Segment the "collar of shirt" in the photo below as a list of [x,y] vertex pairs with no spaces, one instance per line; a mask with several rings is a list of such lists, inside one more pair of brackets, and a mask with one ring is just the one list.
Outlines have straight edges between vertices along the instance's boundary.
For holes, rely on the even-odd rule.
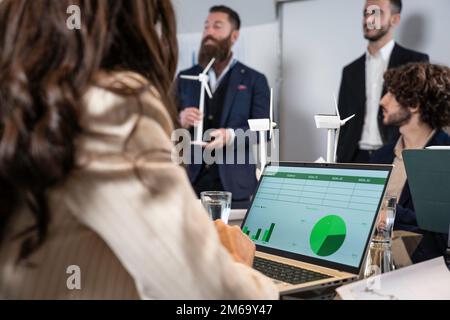
[[380,57],[384,60],[382,61],[388,62],[390,59],[390,57],[395,46],[395,42],[396,41],[392,40],[389,42],[384,46],[376,53],[373,56],[367,49],[366,54],[366,60],[370,60],[374,58]]
[[213,93],[214,93],[221,82],[225,76],[230,70],[237,62],[237,58],[236,60],[233,53],[232,54],[231,59],[223,71],[219,78],[217,78],[214,68],[211,68],[208,73],[211,89]]
[[[402,153],[405,148],[403,137],[402,135],[397,142],[396,147],[395,145],[394,152],[395,156],[401,160],[403,159],[402,157]],[[428,141],[420,148],[423,149],[429,144],[429,143],[436,132],[436,130],[433,130],[429,136],[426,141]]]

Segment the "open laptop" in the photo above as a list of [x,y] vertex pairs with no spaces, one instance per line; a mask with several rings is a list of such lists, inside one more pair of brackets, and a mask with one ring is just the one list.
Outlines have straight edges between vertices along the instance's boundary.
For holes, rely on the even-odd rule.
[[257,249],[253,267],[274,280],[281,294],[294,293],[322,287],[339,285],[354,280],[359,276],[367,254],[379,210],[393,166],[296,163],[278,163],[267,165],[261,178],[257,190],[241,227],[243,232],[253,240]]

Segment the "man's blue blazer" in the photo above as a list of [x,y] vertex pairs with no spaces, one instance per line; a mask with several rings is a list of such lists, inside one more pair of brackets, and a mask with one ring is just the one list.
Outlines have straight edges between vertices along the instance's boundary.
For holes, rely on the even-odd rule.
[[[220,123],[220,128],[242,129],[245,131],[249,129],[248,123],[248,119],[268,118],[270,111],[270,91],[266,77],[262,74],[250,68],[239,62],[238,62],[229,70],[230,74],[228,86],[225,97]],[[247,200],[254,193],[257,184],[256,175],[256,166],[248,162],[250,152],[248,144],[246,147],[246,164],[218,164],[220,178],[224,189],[233,193],[233,200]],[[200,96],[200,82],[196,81],[181,79],[179,75],[197,75],[204,70],[201,66],[197,65],[189,69],[179,73],[177,80],[177,101],[179,112],[188,107],[198,107]],[[200,173],[202,165],[198,164],[189,165],[189,174],[191,182],[194,183]]]

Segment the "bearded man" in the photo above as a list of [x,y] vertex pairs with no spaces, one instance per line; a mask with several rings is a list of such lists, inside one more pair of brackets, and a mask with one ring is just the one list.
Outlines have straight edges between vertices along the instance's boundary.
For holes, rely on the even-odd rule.
[[358,59],[344,68],[341,83],[338,103],[341,116],[344,118],[356,114],[355,118],[343,127],[340,133],[337,154],[337,161],[343,163],[367,163],[374,152],[385,144],[397,140],[399,136],[398,128],[394,126],[383,124],[383,117],[379,99],[386,93],[384,86],[383,75],[386,70],[394,68],[413,62],[429,62],[428,55],[405,49],[393,41],[393,32],[401,22],[402,0],[366,0],[363,15],[363,28],[364,36],[368,43],[367,52]]
[[[180,123],[182,127],[191,130],[203,119],[204,123],[204,132],[210,132],[209,136],[204,139],[211,142],[205,148],[216,150],[220,148],[223,153],[234,153],[232,157],[224,154],[223,159],[235,158],[233,163],[194,163],[187,166],[191,182],[198,196],[202,191],[228,191],[232,193],[234,202],[247,203],[257,186],[256,171],[256,166],[250,155],[251,146],[247,143],[237,148],[235,130],[240,129],[246,132],[249,128],[247,119],[268,118],[270,107],[270,91],[266,77],[262,74],[246,66],[235,59],[232,48],[238,39],[241,22],[239,15],[233,10],[225,6],[214,6],[210,10],[204,26],[203,36],[197,65],[187,70],[181,72],[177,79],[177,102],[180,115]],[[210,86],[213,94],[212,100],[205,94],[205,111],[202,115],[198,109],[200,97],[200,82],[182,79],[181,75],[197,75],[204,70],[213,57],[215,62],[209,73]],[[237,155],[237,149],[244,154]],[[239,158],[246,161],[235,161]]]
[[[374,153],[371,159],[371,163],[384,164],[393,164],[394,166],[386,191],[388,195],[394,196],[398,199],[394,228],[398,230],[403,230],[421,233],[424,237],[411,257],[412,261],[416,263],[444,255],[447,247],[448,235],[438,234],[422,230],[418,227],[413,200],[411,195],[402,154],[404,150],[421,149],[432,146],[450,146],[450,136],[441,129],[450,126],[450,68],[443,66],[424,63],[412,63],[398,68],[389,70],[384,76],[387,92],[381,100],[381,104],[384,124],[399,128],[400,138],[396,141],[386,145]],[[429,187],[440,188],[437,185]],[[381,218],[384,219],[382,211]]]

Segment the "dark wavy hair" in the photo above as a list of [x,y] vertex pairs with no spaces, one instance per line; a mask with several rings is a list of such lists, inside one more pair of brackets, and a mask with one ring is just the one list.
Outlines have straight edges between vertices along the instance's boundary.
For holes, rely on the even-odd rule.
[[450,125],[450,68],[444,66],[425,63],[413,63],[394,69],[389,70],[384,74],[385,84],[388,91],[394,95],[401,106],[414,108],[418,106],[420,111],[422,121],[428,124],[434,129],[440,129]]
[[217,5],[212,7],[211,7],[209,11],[211,13],[216,13],[218,12],[227,14],[230,22],[235,29],[236,30],[240,30],[241,26],[241,20],[239,14],[234,10],[229,7],[222,5]]
[[401,0],[390,0],[391,5],[392,9],[392,12],[395,14],[400,14],[402,11],[403,5]]
[[[145,77],[151,86],[156,87],[175,124],[177,114],[170,93],[177,62],[177,51],[175,18],[171,2],[166,0],[4,0],[0,4],[0,209],[0,241],[8,223],[20,204],[26,203],[35,217],[36,225],[20,234],[24,239],[19,257],[24,259],[41,246],[45,239],[50,218],[46,197],[48,189],[64,181],[74,166],[74,140],[80,132],[79,113],[82,103],[82,96],[93,83],[98,71],[133,71]],[[71,30],[67,27],[68,9],[72,5],[78,5],[81,11],[81,29]],[[123,95],[138,94],[131,89],[125,89]]]

